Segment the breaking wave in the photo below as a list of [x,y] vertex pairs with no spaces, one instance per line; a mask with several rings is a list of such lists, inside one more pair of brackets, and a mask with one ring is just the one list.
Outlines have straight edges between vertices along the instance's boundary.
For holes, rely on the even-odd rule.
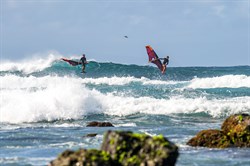
[[23,77],[12,75],[7,75],[2,77],[0,115],[1,115],[0,122],[15,123],[31,122],[46,121],[74,119],[81,119],[83,116],[91,114],[104,114],[118,116],[125,116],[138,113],[149,114],[156,114],[169,115],[179,113],[190,114],[203,112],[214,117],[220,117],[235,113],[245,112],[250,110],[250,97],[239,97],[223,99],[210,99],[205,97],[187,98],[184,96],[174,96],[167,99],[159,99],[152,97],[140,97],[124,96],[111,93],[104,94],[94,89],[88,89],[85,84],[89,81],[80,78],[72,77],[61,77],[55,76],[35,77],[33,76]]

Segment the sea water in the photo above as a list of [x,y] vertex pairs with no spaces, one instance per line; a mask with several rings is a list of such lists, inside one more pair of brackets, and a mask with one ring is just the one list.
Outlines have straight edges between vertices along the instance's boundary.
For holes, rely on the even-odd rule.
[[[0,90],[1,97],[0,104],[0,165],[46,165],[66,149],[76,150],[80,148],[92,149],[93,148],[100,149],[104,133],[108,130],[121,130],[147,134],[153,136],[162,134],[179,147],[179,155],[176,166],[197,165],[208,166],[217,165],[226,166],[233,165],[250,166],[250,148],[238,148],[218,149],[199,147],[191,147],[186,145],[187,141],[200,131],[206,129],[219,129],[225,118],[233,114],[242,113],[250,113],[250,66],[220,67],[169,67],[163,76],[154,65],[128,65],[106,62],[91,61],[86,67],[86,74],[82,75],[80,66],[74,67],[63,61],[58,56],[49,55],[46,57],[28,61],[24,60],[19,62],[1,61],[0,72],[1,83]],[[96,128],[86,127],[87,123],[93,121],[109,121],[116,127]],[[97,137],[83,137],[90,133],[97,133]]]

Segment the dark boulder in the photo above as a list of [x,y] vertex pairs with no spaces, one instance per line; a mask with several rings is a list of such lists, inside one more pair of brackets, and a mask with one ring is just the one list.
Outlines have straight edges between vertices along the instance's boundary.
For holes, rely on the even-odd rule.
[[50,162],[49,166],[88,166],[86,165],[93,166],[110,166],[117,165],[112,159],[110,155],[104,151],[97,150],[93,149],[88,150],[82,149],[78,149],[80,150],[74,151],[67,150],[58,156],[58,158]]
[[230,142],[227,137],[222,131],[218,130],[202,130],[194,137],[187,142],[187,145],[193,146],[197,146],[213,148],[224,148],[229,146],[230,144]]
[[98,134],[96,133],[90,133],[88,134],[87,134],[84,136],[82,137],[94,137]]
[[147,135],[123,131],[109,131],[105,134],[101,149],[102,150],[97,150],[91,149],[89,150],[81,149],[74,151],[67,150],[58,156],[58,158],[50,162],[49,166],[174,166],[176,162],[178,155],[178,147],[169,141],[164,137],[162,135],[151,137]]
[[171,166],[175,165],[178,155],[178,147],[169,141],[164,137],[162,135],[151,137],[145,134],[139,134],[130,132],[120,131],[108,131],[105,135],[101,149],[109,153],[114,160],[118,161],[121,165],[126,166],[148,165],[155,166]]
[[89,123],[88,122],[87,127],[115,127],[109,122],[100,122],[94,121]]

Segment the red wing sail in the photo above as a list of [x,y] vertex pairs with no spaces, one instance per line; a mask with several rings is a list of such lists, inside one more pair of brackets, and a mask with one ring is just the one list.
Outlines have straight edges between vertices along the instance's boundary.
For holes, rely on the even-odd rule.
[[71,60],[65,58],[61,58],[62,60],[68,62],[70,65],[75,66],[80,65],[82,63],[80,62],[79,62]]
[[163,67],[161,62],[158,58],[157,54],[155,52],[152,48],[152,47],[148,45],[149,46],[146,46],[147,53],[148,55],[149,61],[155,64],[155,66],[156,64],[158,68],[162,71],[163,71]]

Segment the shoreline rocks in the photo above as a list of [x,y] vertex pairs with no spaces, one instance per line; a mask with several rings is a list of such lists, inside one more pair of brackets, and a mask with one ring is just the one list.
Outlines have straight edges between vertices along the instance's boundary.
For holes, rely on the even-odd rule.
[[[110,130],[105,133],[102,145],[100,150],[92,149],[80,149],[76,151],[67,150],[60,154],[57,159],[50,162],[49,166],[62,166],[73,165],[82,166],[86,165],[95,166],[113,166],[111,165],[120,166],[174,166],[177,160],[179,154],[177,146],[169,141],[162,135],[152,137],[145,134],[140,134],[127,131],[112,131]],[[210,129],[201,131],[194,137],[187,142],[187,145],[194,146],[198,146],[212,148],[244,147],[250,147],[250,115],[246,114],[237,114],[229,117],[224,121],[220,129]],[[112,124],[108,122],[91,122],[86,126],[97,127],[110,127]],[[97,134],[93,133],[87,136],[94,136]]]
[[174,166],[179,155],[178,151],[178,147],[174,144],[161,135],[156,136],[152,137],[144,134],[133,133],[129,131],[107,131],[104,136],[102,145],[101,150],[91,149],[88,150],[84,149],[80,149],[76,151],[67,150],[58,156],[58,158],[50,162],[49,166],[61,166],[74,165],[81,166],[85,165],[100,166],[114,166],[112,165],[121,166]]
[[212,130],[214,129],[204,130],[200,131],[198,134],[187,142],[187,145],[193,146],[197,146],[213,148],[219,148],[240,147],[250,147],[250,115],[246,114],[237,114],[229,117],[224,121],[221,127],[221,130]]
[[109,154],[104,151],[93,149],[85,150],[87,149],[80,149],[76,151],[67,150],[62,153],[54,160],[50,162],[49,166],[82,166],[86,165],[93,166],[108,166],[117,165],[117,163],[114,163],[114,161]]
[[126,166],[135,165],[135,166],[139,165],[144,166],[150,165],[151,166],[174,166],[176,162],[178,155],[178,147],[169,141],[162,135],[151,137],[145,134],[141,134],[129,132],[119,131],[108,131],[105,135],[101,149],[109,153],[114,160],[118,161],[121,165]]

